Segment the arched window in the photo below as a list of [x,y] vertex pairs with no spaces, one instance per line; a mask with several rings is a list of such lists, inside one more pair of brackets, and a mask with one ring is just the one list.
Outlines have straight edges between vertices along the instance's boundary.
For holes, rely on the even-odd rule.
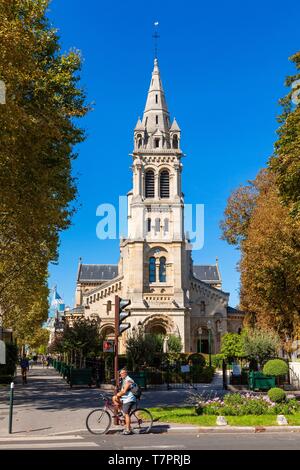
[[147,172],[146,170],[145,181],[145,197],[148,198],[153,198],[155,194],[154,187],[154,180],[155,182],[154,175],[154,171],[152,170],[148,170]]
[[169,220],[170,219],[166,218],[164,220],[164,231],[166,234],[169,230]]
[[151,219],[149,218],[147,218],[147,232],[150,232],[151,230]]
[[168,170],[163,170],[160,174],[160,197],[163,198],[169,198],[169,174]]
[[138,148],[141,148],[142,144],[142,136],[143,135],[139,134],[137,136],[137,144]]
[[174,149],[178,149],[178,136],[175,134],[173,137],[173,147]]
[[166,259],[165,257],[161,257],[160,259],[159,270],[159,281],[162,282],[166,282]]
[[156,258],[152,257],[149,260],[149,282],[151,283],[156,281],[156,272],[155,259]]

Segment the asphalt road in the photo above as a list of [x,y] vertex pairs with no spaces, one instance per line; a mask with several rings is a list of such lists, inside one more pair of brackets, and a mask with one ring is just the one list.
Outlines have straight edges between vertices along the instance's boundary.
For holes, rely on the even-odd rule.
[[0,450],[30,449],[35,450],[45,449],[84,450],[121,450],[132,451],[134,456],[134,451],[155,451],[159,450],[163,453],[168,451],[211,450],[215,451],[220,450],[300,450],[300,433],[286,432],[246,434],[239,432],[238,434],[232,433],[219,433],[214,435],[210,433],[192,434],[161,434],[137,435],[123,436],[119,434],[100,436],[94,436],[84,432],[82,433],[65,435],[25,437],[21,436],[4,438],[0,437]]

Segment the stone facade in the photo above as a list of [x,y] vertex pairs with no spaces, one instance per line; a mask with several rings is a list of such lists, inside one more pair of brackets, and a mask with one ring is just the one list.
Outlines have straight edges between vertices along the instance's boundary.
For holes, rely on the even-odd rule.
[[[100,318],[103,336],[112,337],[114,329],[114,301],[115,295],[131,300],[130,315],[131,328],[141,325],[146,333],[173,334],[181,337],[184,352],[197,351],[208,352],[208,341],[211,345],[211,352],[215,353],[219,352],[221,335],[228,331],[237,331],[241,328],[243,318],[242,313],[228,307],[229,295],[221,290],[222,284],[218,264],[210,266],[194,266],[191,255],[191,247],[184,233],[184,201],[181,185],[182,159],[183,155],[180,144],[181,132],[176,120],[171,125],[159,70],[156,58],[142,121],[139,118],[134,131],[134,147],[132,155],[133,188],[128,194],[128,237],[120,241],[120,259],[118,265],[89,265],[79,264],[76,289],[76,308],[84,307],[85,316]],[[124,351],[126,339],[129,330],[122,335],[120,349]]]

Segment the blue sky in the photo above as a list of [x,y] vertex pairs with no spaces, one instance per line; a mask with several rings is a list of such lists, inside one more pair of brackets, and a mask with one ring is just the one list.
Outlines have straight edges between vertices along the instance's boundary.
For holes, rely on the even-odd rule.
[[99,219],[96,215],[97,205],[104,203],[117,204],[119,195],[125,195],[132,186],[129,154],[133,147],[133,130],[138,116],[142,115],[153,66],[153,22],[159,21],[160,35],[158,56],[161,74],[171,118],[175,116],[182,130],[182,148],[184,152],[183,188],[186,203],[203,203],[205,207],[205,241],[203,249],[193,253],[194,263],[213,264],[218,255],[224,290],[231,293],[230,304],[234,307],[238,302],[239,276],[236,267],[240,253],[220,239],[219,224],[230,192],[239,185],[254,177],[272,153],[278,125],[275,118],[280,112],[277,100],[286,93],[284,82],[285,76],[295,71],[287,58],[299,49],[300,41],[299,15],[300,5],[298,1],[229,0],[225,1],[139,1],[53,0],[48,11],[53,26],[58,28],[63,52],[75,47],[81,51],[84,59],[81,83],[86,90],[89,102],[94,102],[94,110],[80,122],[86,130],[87,140],[76,148],[79,155],[73,166],[74,175],[78,177],[79,203],[72,227],[61,235],[59,265],[50,265],[49,287],[57,284],[59,293],[68,305],[73,305],[78,260],[81,256],[84,263],[117,263],[119,254],[119,240],[99,240],[96,236],[96,226]]

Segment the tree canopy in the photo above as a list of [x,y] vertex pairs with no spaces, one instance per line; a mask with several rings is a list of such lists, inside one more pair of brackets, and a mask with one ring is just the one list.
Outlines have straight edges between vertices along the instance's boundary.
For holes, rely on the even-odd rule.
[[0,78],[5,84],[6,89],[5,104],[0,105],[0,173],[1,177],[0,192],[0,302],[5,326],[13,327],[16,334],[22,341],[33,330],[39,327],[47,317],[47,287],[48,263],[57,261],[59,240],[59,233],[70,225],[76,197],[76,182],[72,172],[72,160],[76,157],[74,146],[84,140],[84,132],[78,125],[78,119],[88,111],[83,90],[78,86],[81,58],[78,51],[61,52],[57,31],[51,27],[46,15],[49,0],[13,1],[0,2]]

